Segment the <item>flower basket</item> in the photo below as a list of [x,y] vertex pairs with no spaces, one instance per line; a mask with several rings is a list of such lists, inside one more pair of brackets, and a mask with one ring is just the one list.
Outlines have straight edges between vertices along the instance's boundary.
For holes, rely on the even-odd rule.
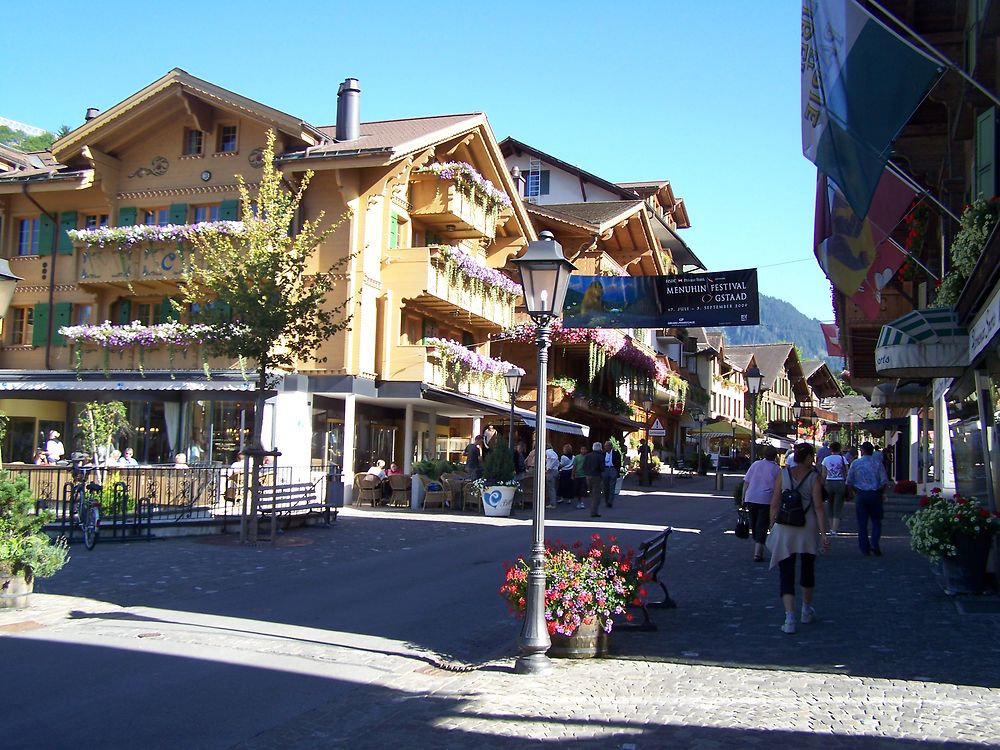
[[[593,534],[588,548],[578,542],[569,548],[558,541],[546,544],[544,559],[546,579],[544,602],[546,626],[556,648],[554,655],[597,655],[597,640],[590,641],[592,627],[611,634],[616,619],[629,621],[633,618],[627,611],[627,606],[638,606],[645,595],[640,572],[635,568],[635,551],[618,546],[616,536],[609,536],[606,544],[599,534]],[[523,556],[507,568],[505,582],[499,591],[507,600],[513,614],[524,614],[526,602],[529,562]],[[572,637],[579,632],[581,638],[569,643],[557,637]]]
[[894,493],[898,494],[915,495],[917,491],[917,485],[915,481],[911,480],[898,480],[894,486]]

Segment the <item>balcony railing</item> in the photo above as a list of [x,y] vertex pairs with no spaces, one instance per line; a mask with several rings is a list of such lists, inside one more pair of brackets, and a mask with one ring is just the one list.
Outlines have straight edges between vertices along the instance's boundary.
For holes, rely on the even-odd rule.
[[482,376],[473,372],[463,372],[461,377],[457,377],[445,367],[444,362],[435,349],[428,348],[424,369],[424,382],[468,395],[488,399],[502,403],[509,402],[509,395],[502,379],[487,376]]
[[495,236],[497,224],[503,213],[489,210],[473,198],[472,192],[460,190],[455,180],[441,179],[432,174],[418,174],[413,176],[410,185],[411,216],[420,216],[435,232],[451,239],[476,239],[484,237],[491,238]]
[[[206,366],[211,370],[230,370],[239,368],[240,364],[226,357],[208,357],[206,345],[196,344],[182,346],[162,344],[149,346],[138,346],[120,349],[98,347],[85,344],[75,344],[79,348],[78,371],[139,371],[149,374],[157,372],[171,372],[175,370],[203,370]],[[250,368],[248,376],[252,381],[252,365],[244,361],[244,369]]]
[[510,328],[514,321],[514,297],[493,285],[475,284],[461,272],[448,273],[442,249],[434,247],[391,249],[382,280],[384,286],[392,291],[394,297],[400,300],[412,300],[424,308],[445,316],[465,315],[479,327],[495,330]]

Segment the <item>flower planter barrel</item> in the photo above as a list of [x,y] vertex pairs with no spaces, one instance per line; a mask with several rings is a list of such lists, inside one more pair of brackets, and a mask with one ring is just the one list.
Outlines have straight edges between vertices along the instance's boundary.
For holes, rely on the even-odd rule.
[[17,609],[26,608],[29,604],[30,596],[33,591],[33,579],[29,582],[21,575],[0,574],[0,609]]
[[955,534],[953,539],[956,550],[955,556],[943,558],[941,567],[945,591],[947,595],[964,594],[980,594],[986,589],[987,566],[992,540],[991,534],[981,534],[977,536],[971,536],[964,534]]
[[517,488],[512,486],[487,486],[482,493],[482,498],[484,515],[495,517],[504,517],[510,515],[513,499],[516,492]]
[[609,650],[608,635],[595,619],[595,622],[581,624],[573,635],[568,636],[557,633],[550,635],[552,644],[547,653],[550,657],[579,659],[601,657],[606,656]]

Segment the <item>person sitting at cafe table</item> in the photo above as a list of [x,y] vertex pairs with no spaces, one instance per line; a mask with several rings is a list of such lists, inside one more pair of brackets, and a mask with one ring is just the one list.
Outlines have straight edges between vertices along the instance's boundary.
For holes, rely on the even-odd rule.
[[131,447],[127,447],[117,463],[121,466],[138,466],[138,462],[134,457],[134,452]]
[[48,455],[42,448],[36,451],[34,456],[33,463],[36,465],[49,465]]
[[391,488],[388,482],[387,475],[385,471],[385,461],[380,459],[367,470],[367,474],[377,477],[380,481],[381,495],[384,498],[388,498],[391,494]]
[[403,475],[403,470],[398,466],[396,462],[391,462],[390,467],[386,472],[388,476],[397,475]]

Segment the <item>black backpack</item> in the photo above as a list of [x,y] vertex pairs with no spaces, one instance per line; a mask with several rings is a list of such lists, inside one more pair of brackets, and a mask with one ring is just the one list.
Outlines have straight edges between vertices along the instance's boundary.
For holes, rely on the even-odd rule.
[[[803,499],[799,490],[808,477],[815,471],[811,469],[794,487],[781,491],[780,504],[776,519],[776,523],[784,525],[802,527],[806,525],[806,512],[811,505],[811,500],[808,505],[803,506]],[[786,469],[790,486],[792,482],[790,470]]]

